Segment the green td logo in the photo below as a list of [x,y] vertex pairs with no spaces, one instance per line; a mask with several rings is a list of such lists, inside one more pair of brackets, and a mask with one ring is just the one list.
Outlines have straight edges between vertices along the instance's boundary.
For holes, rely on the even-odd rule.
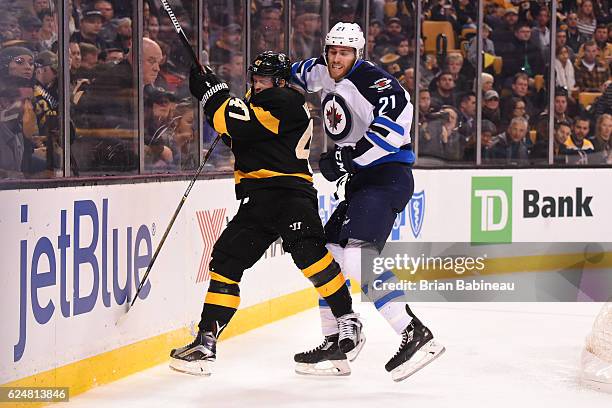
[[471,202],[471,242],[494,243],[512,243],[512,177],[472,177]]

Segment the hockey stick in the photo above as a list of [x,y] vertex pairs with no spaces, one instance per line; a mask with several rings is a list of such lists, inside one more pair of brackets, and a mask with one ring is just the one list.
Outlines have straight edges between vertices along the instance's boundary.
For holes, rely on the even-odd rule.
[[215,147],[221,138],[221,134],[218,134],[212,143],[203,160],[190,182],[179,203],[153,255],[148,265],[144,275],[131,302],[129,303],[125,314],[120,317],[117,323],[121,323],[123,319],[132,308],[145,284],[155,262],[176,219],[197,179],[211,155]]
[[189,53],[195,64],[201,67],[208,73],[213,73],[212,69],[206,65],[201,65],[198,58],[193,49],[186,35],[174,13],[167,0],[160,0],[162,6],[168,15],[173,25],[175,30],[186,49],[188,49]]

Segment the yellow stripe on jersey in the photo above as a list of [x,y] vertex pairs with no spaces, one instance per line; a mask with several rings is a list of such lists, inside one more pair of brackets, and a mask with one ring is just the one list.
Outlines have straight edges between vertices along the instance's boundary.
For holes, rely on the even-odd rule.
[[306,180],[312,183],[313,179],[312,176],[308,174],[302,173],[283,173],[265,169],[258,170],[247,173],[240,171],[235,171],[234,174],[236,184],[239,184],[243,178],[253,179],[266,178],[276,177],[281,176],[289,176],[298,177]]
[[316,288],[320,296],[324,298],[329,296],[333,294],[339,290],[345,283],[345,279],[342,273],[337,273],[339,274],[327,283],[321,286]]
[[238,282],[234,281],[223,276],[214,272],[211,272],[210,277],[211,280],[215,280],[223,283],[230,284],[238,284]]
[[333,260],[332,254],[328,251],[326,255],[318,261],[313,264],[302,270],[302,272],[306,278],[309,278],[317,273],[321,272],[331,264]]
[[267,129],[278,136],[280,120],[275,117],[269,112],[260,107],[257,107],[250,103],[251,108],[255,114],[259,122]]
[[204,303],[211,304],[237,309],[241,299],[237,296],[226,294],[215,293],[209,291],[206,296]]
[[227,125],[225,117],[225,110],[228,104],[230,99],[227,99],[216,111],[213,116],[213,126],[215,130],[219,133],[224,134],[222,133],[228,134]]

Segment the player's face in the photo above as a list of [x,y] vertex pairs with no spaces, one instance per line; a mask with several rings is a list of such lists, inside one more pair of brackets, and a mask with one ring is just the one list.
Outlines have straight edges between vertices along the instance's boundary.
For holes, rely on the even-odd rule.
[[256,94],[257,94],[266,89],[272,88],[274,85],[273,78],[271,77],[262,76],[258,75],[252,75],[252,86],[255,93]]
[[348,74],[348,73],[353,66],[356,59],[355,51],[352,47],[338,46],[329,46],[327,53],[328,71],[333,80],[339,80]]

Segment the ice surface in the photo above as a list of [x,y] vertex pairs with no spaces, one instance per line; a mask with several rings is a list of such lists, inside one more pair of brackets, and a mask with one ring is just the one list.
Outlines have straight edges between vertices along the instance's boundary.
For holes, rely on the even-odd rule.
[[585,338],[601,305],[593,303],[413,303],[412,308],[447,349],[446,353],[424,369],[403,382],[393,383],[383,364],[396,352],[400,340],[371,304],[359,303],[354,307],[363,316],[367,342],[359,358],[352,365],[353,373],[348,377],[318,378],[299,376],[293,372],[293,353],[317,346],[321,340],[318,311],[313,309],[218,344],[218,358],[213,376],[201,378],[173,372],[164,364],[77,396],[64,406],[75,407],[264,407],[411,407],[416,408],[447,407],[502,407],[521,408],[545,406],[554,407],[612,408],[612,396],[586,388],[578,381],[578,365]]

